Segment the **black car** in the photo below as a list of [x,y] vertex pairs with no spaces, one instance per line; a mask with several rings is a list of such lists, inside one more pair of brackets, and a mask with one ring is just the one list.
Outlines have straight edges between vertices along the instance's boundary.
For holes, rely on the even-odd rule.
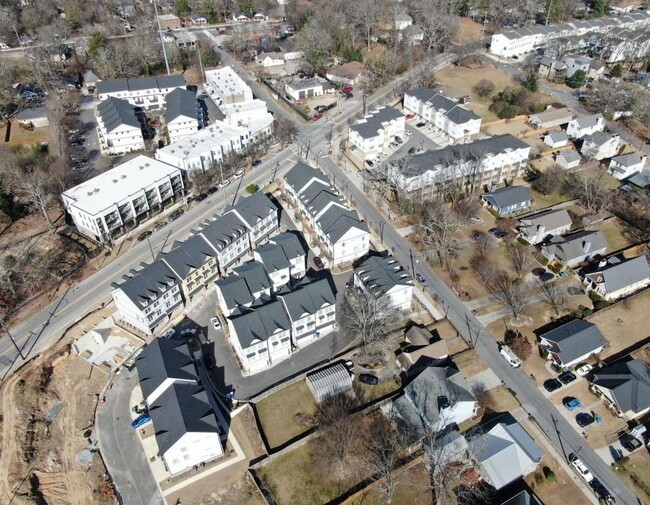
[[214,368],[215,364],[214,358],[213,357],[209,355],[205,355],[204,358],[205,364],[208,369],[210,369]]
[[422,274],[418,273],[417,272],[416,277],[417,281],[424,287],[428,284],[426,279],[424,278]]
[[614,499],[609,492],[599,480],[595,478],[589,483],[597,497],[599,498],[599,503],[610,504],[616,503]]
[[545,273],[547,269],[539,267],[532,269],[532,271],[533,275],[538,276],[538,277]]
[[629,433],[625,433],[618,438],[621,444],[628,452],[632,452],[642,446],[642,443],[636,438]]
[[552,392],[557,390],[561,388],[562,387],[562,383],[557,379],[553,378],[554,379],[549,379],[544,382],[543,386],[548,392]]
[[547,282],[553,279],[554,277],[554,275],[550,272],[545,272],[541,274],[537,277],[543,282]]
[[374,165],[373,161],[371,160],[367,160],[365,161],[368,166],[372,168]]
[[149,230],[142,233],[137,237],[137,241],[143,241],[152,235],[152,231],[149,231]]
[[416,124],[417,125],[415,126],[420,128],[426,126],[426,122],[420,122]]
[[185,212],[181,209],[174,211],[169,217],[169,222],[175,221],[176,220],[181,217],[184,213]]
[[254,168],[258,166],[262,163],[262,160],[254,160],[252,163],[252,167]]
[[207,190],[208,195],[211,195],[217,192],[218,191],[218,187],[214,186]]
[[371,385],[373,386],[378,384],[379,381],[377,377],[373,375],[367,374],[360,374],[359,377],[359,381],[366,384]]
[[411,147],[408,151],[408,154],[414,154],[416,150],[416,148],[415,147]]
[[167,221],[163,221],[161,222],[160,222],[154,226],[153,231],[154,232],[158,231],[163,228],[168,224]]
[[208,196],[208,194],[204,193],[202,194],[201,194],[196,197],[196,201],[199,202],[205,200]]
[[575,419],[577,424],[581,427],[585,427],[590,425],[595,422],[595,419],[591,414],[587,413],[580,413],[578,414],[577,414]]
[[569,372],[564,372],[558,376],[558,380],[564,384],[568,384],[576,380],[576,376],[573,373]]

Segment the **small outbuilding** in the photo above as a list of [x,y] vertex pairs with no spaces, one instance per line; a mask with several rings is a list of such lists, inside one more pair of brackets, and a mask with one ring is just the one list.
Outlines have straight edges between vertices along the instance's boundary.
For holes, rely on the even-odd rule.
[[342,363],[324,368],[307,375],[306,382],[315,399],[320,402],[329,398],[352,390],[352,376],[348,370]]
[[563,147],[567,145],[569,139],[567,134],[563,132],[552,132],[544,137],[544,143],[553,148]]

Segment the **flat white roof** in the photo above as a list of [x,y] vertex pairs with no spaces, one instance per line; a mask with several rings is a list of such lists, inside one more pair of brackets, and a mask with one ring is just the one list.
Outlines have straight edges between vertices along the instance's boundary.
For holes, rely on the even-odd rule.
[[179,172],[179,168],[143,155],[139,156],[64,192],[63,196],[75,201],[74,206],[91,215],[95,215],[114,204],[122,201],[141,190],[166,177],[175,175]]
[[252,100],[248,100],[243,102],[238,102],[229,104],[225,104],[220,107],[225,116],[230,116],[231,114],[242,113],[247,113],[251,112],[260,111],[260,113],[267,113],[267,108],[266,104],[263,100],[257,99]]
[[229,95],[247,93],[252,93],[251,89],[243,80],[229,65],[223,68],[206,71],[206,81],[214,90],[223,95]]
[[202,154],[223,143],[233,138],[237,138],[247,135],[249,132],[248,128],[227,124],[221,121],[215,121],[211,125],[158,150],[159,151],[176,157],[180,159],[187,159]]

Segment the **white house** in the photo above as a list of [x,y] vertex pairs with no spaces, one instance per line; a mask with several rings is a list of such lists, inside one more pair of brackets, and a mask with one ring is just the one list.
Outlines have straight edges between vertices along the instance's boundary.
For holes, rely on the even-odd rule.
[[519,232],[518,236],[530,244],[534,245],[542,242],[552,236],[560,235],[570,230],[573,223],[569,213],[564,209],[548,210],[531,215],[519,218],[519,224],[518,228]]
[[400,12],[402,13],[397,14],[395,18],[395,29],[399,31],[403,30],[412,25],[413,21],[412,17],[405,12]]
[[487,207],[495,211],[500,216],[511,214],[527,209],[532,205],[532,198],[528,187],[524,186],[507,186],[482,195],[481,198]]
[[267,302],[271,300],[274,287],[271,280],[264,267],[260,262],[255,261],[251,261],[233,269],[231,274],[216,281],[218,304],[223,315],[227,317],[240,312],[245,308],[249,307],[257,301],[258,303]]
[[569,108],[563,108],[557,109],[550,106],[543,112],[529,115],[529,122],[537,129],[546,129],[561,126],[570,122],[573,118],[574,114]]
[[560,166],[565,169],[570,169],[575,168],[579,166],[581,162],[581,158],[579,153],[576,150],[572,149],[571,150],[563,151],[559,153],[555,156],[555,162]]
[[578,55],[572,55],[564,57],[564,63],[567,65],[566,76],[568,78],[572,77],[575,73],[581,70],[587,75],[589,71],[592,62],[592,58],[586,56]]
[[260,191],[239,200],[235,205],[226,205],[224,213],[224,217],[230,214],[235,214],[245,224],[249,231],[250,249],[254,249],[261,241],[278,232],[279,222],[279,214],[278,209],[264,192]]
[[549,146],[553,148],[557,148],[567,146],[569,138],[566,133],[562,132],[551,132],[544,137],[544,143]]
[[404,107],[407,111],[416,114],[424,120],[429,122],[444,133],[452,143],[468,142],[478,137],[481,126],[481,117],[444,95],[440,92],[426,88],[416,88],[404,94]]
[[556,260],[568,267],[574,267],[581,263],[604,255],[607,249],[608,245],[606,238],[600,231],[581,231],[570,235],[557,237],[553,237],[548,244],[543,245],[541,249],[542,255],[550,261]]
[[100,243],[109,241],[123,231],[125,226],[134,223],[144,221],[150,217],[152,211],[159,210],[165,205],[184,195],[183,177],[179,168],[141,155],[124,163],[64,192],[61,196],[65,210],[71,218],[78,232],[92,240]]
[[352,149],[356,149],[359,156],[364,160],[373,158],[381,151],[387,150],[389,144],[394,140],[395,136],[403,136],[405,128],[405,116],[397,110],[391,107],[381,107],[372,111],[366,116],[349,127],[349,143]]
[[618,134],[614,135],[601,132],[597,132],[583,137],[583,144],[581,148],[581,154],[588,158],[592,158],[599,161],[607,158],[611,158],[617,155],[620,145],[620,138]]
[[263,264],[273,284],[273,287],[276,291],[283,286],[288,284],[292,279],[300,279],[306,274],[306,252],[300,240],[296,234],[292,232],[284,232],[271,238],[268,243],[258,246],[253,252],[255,260]]
[[545,333],[540,336],[540,348],[548,353],[548,359],[563,367],[569,367],[588,359],[591,355],[600,353],[607,346],[607,341],[596,325],[582,319],[574,319]]
[[406,312],[410,311],[413,291],[413,278],[396,259],[390,256],[371,256],[354,269],[354,285],[363,292],[377,299],[385,300],[385,309],[393,311]]
[[96,83],[96,90],[99,100],[103,101],[111,97],[127,100],[132,106],[141,108],[147,111],[152,110],[159,110],[165,107],[165,97],[173,90],[178,88],[186,89],[186,82],[182,75],[164,76],[127,79],[125,78],[100,81]]
[[144,150],[145,146],[142,131],[142,125],[133,108],[127,101],[111,97],[97,105],[96,110],[98,141],[103,155],[119,155],[135,151]]
[[193,93],[187,90],[178,88],[171,92],[166,97],[166,101],[165,122],[170,142],[172,143],[197,132],[199,127],[197,109],[197,102]]
[[601,113],[585,116],[581,116],[571,120],[567,126],[566,132],[569,137],[576,139],[581,139],[586,136],[598,132],[602,132],[605,127],[605,120]]
[[255,59],[256,64],[260,65],[264,67],[269,67],[282,65],[285,63],[284,54],[280,52],[263,52],[256,56]]
[[321,82],[314,78],[307,78],[286,83],[285,86],[285,91],[286,95],[296,101],[307,98],[310,98],[323,95],[327,93],[334,93],[336,90],[329,82]]
[[588,290],[595,290],[601,297],[611,301],[629,295],[650,285],[650,267],[645,256],[639,256],[634,258],[628,259],[611,258],[604,265],[600,265],[596,271],[584,274],[584,278],[583,282]]
[[641,156],[637,151],[616,156],[610,160],[608,171],[612,176],[619,180],[622,180],[642,171],[644,169],[647,157],[646,155]]

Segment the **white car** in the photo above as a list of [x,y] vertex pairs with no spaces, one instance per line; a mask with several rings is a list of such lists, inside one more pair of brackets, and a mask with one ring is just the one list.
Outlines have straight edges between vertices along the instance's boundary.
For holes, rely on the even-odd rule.
[[576,371],[579,376],[584,377],[590,373],[593,368],[593,366],[588,364],[586,364],[576,369]]
[[570,457],[571,464],[577,471],[582,478],[587,482],[591,482],[594,478],[592,474],[580,459],[575,456]]
[[173,329],[169,329],[160,337],[163,338],[168,339],[175,335],[175,330]]
[[235,172],[234,177],[238,179],[238,178],[242,178],[244,175],[244,171],[242,170],[238,170],[240,171]]
[[404,131],[405,135],[410,135],[413,133],[408,129],[407,129]]
[[218,188],[221,189],[222,189],[230,184],[230,180],[225,180],[218,184]]
[[210,321],[216,331],[221,329],[221,325],[219,320],[217,317],[213,317]]

